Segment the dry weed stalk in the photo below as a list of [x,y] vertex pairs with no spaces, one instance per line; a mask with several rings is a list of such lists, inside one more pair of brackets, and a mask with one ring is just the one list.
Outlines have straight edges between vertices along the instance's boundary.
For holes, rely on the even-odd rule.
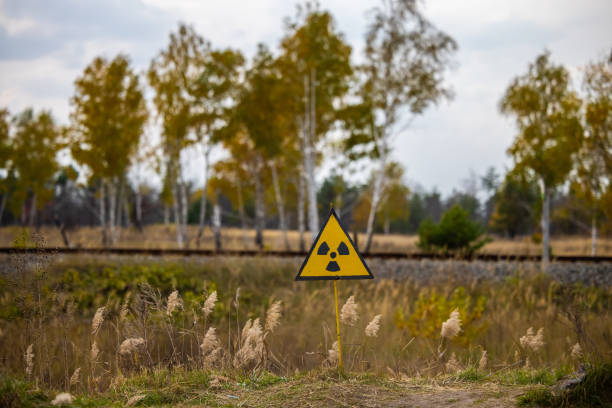
[[582,349],[579,343],[578,342],[574,344],[571,349],[571,357],[574,359],[581,359],[583,355],[582,350]]
[[28,378],[31,377],[34,363],[34,359],[35,355],[33,351],[33,344],[30,344],[27,348],[25,356],[26,368],[26,375]]
[[333,365],[337,364],[338,362],[339,353],[338,348],[338,342],[336,341],[332,344],[332,348],[328,350],[328,357],[327,359],[330,364]]
[[71,387],[77,385],[80,381],[80,376],[81,368],[79,367],[75,369],[75,370],[70,378],[69,384]]
[[264,360],[264,352],[263,331],[260,323],[259,318],[254,319],[252,322],[250,318],[245,325],[242,332],[242,345],[234,357],[234,366],[238,368],[256,368]]
[[488,362],[487,351],[484,349],[483,349],[481,357],[479,361],[479,370],[483,371],[486,369]]
[[212,367],[218,360],[221,354],[221,349],[219,346],[219,341],[214,327],[210,327],[207,332],[200,347],[200,350],[206,367]]
[[445,365],[446,372],[455,373],[461,369],[461,367],[458,361],[454,352],[453,352],[450,358]]

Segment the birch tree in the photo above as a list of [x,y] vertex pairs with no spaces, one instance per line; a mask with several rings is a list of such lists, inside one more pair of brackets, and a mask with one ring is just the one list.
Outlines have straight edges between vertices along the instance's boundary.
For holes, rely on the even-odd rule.
[[545,266],[549,261],[550,253],[550,215],[551,199],[554,189],[566,182],[569,174],[574,166],[575,159],[582,142],[583,131],[580,121],[580,112],[581,102],[571,89],[569,73],[563,66],[552,63],[548,52],[543,52],[529,67],[527,73],[513,79],[500,102],[500,110],[504,114],[513,116],[519,132],[508,152],[513,158],[516,172],[528,174],[539,182],[542,199],[541,224],[542,232],[542,260]]
[[[194,79],[191,91],[194,97],[194,103],[191,119],[197,141],[200,145],[203,153],[204,163],[203,169],[204,173],[203,191],[206,192],[210,169],[210,151],[217,142],[215,136],[216,130],[221,128],[227,124],[227,111],[232,108],[234,98],[238,87],[240,69],[244,62],[241,52],[228,49],[222,50],[212,50],[208,45],[201,56],[199,73]],[[202,199],[200,205],[199,227],[196,242],[198,247],[204,229],[206,214],[206,200]]]
[[83,74],[75,80],[75,93],[71,100],[72,110],[70,117],[71,153],[76,162],[89,170],[90,180],[99,182],[99,217],[102,233],[103,244],[113,244],[116,238],[116,228],[122,202],[118,202],[121,188],[126,178],[128,169],[139,147],[139,143],[148,114],[139,78],[133,71],[126,56],[120,54],[110,61],[102,57],[96,57],[85,69]]
[[162,149],[163,155],[164,173],[168,181],[172,198],[172,205],[177,237],[177,244],[181,249],[185,246],[187,238],[187,210],[188,206],[185,181],[181,163],[181,157],[185,148],[195,141],[189,137],[193,127],[195,100],[195,81],[202,75],[204,58],[210,50],[210,44],[203,39],[192,27],[181,24],[176,33],[171,33],[168,47],[160,52],[152,61],[147,74],[149,82],[155,93],[153,99],[156,110],[162,124]]
[[308,2],[304,8],[299,8],[296,18],[287,24],[287,32],[281,43],[282,53],[278,61],[287,89],[291,89],[291,97],[284,102],[293,113],[295,134],[300,134],[300,145],[297,149],[302,152],[303,165],[301,167],[308,206],[308,224],[312,241],[318,232],[319,228],[317,197],[317,188],[315,180],[317,157],[317,145],[326,135],[337,118],[337,106],[341,97],[345,95],[348,89],[348,81],[352,71],[350,63],[351,48],[337,30],[330,12],[320,10]]
[[[37,210],[53,197],[54,176],[59,170],[57,159],[57,154],[62,146],[60,138],[61,134],[49,111],[42,111],[36,115],[32,109],[27,109],[15,118],[15,132],[13,143],[14,167],[19,181],[17,186],[22,193],[23,204],[22,209],[22,221],[27,222],[30,227],[34,226],[37,214]],[[29,208],[28,216],[26,221],[26,208]],[[25,201],[29,198],[29,206],[26,206]]]
[[365,125],[366,132],[361,133],[362,139],[349,146],[352,148],[358,145],[363,149],[364,145],[369,146],[369,156],[375,159],[376,173],[372,190],[372,196],[366,230],[367,234],[364,251],[368,251],[371,245],[375,218],[386,182],[385,173],[394,139],[406,129],[415,116],[423,114],[428,107],[452,95],[444,83],[444,74],[449,65],[451,56],[457,48],[455,41],[448,35],[438,29],[422,15],[416,0],[383,0],[381,6],[373,10],[372,19],[366,34],[365,61],[361,71],[363,82],[360,92],[362,102],[372,113],[366,116],[371,121]]
[[611,216],[612,212],[608,207],[612,199],[612,135],[612,56],[587,65],[584,75],[583,86],[586,93],[584,125],[585,124],[585,137],[579,153],[578,166],[573,187],[576,194],[588,207],[591,217],[591,234],[592,240],[591,253],[594,257],[597,253],[598,226],[607,209]]

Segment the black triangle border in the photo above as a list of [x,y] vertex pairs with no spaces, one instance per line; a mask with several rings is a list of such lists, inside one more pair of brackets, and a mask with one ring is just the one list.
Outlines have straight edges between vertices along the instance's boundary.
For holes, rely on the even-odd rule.
[[[333,207],[332,207],[325,222],[314,240],[312,245],[295,278],[295,281],[320,280],[346,280],[369,279],[375,279],[364,259],[339,219]],[[310,258],[322,233],[332,216],[335,218],[357,254],[369,275],[367,276],[362,275],[344,276],[301,276],[302,271]]]

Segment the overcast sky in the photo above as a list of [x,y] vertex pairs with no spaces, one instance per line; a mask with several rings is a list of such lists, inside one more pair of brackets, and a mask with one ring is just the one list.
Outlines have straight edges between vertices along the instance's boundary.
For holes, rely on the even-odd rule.
[[[515,133],[513,121],[498,114],[498,101],[513,77],[526,71],[528,63],[546,48],[552,52],[552,59],[571,70],[576,88],[580,86],[580,66],[609,53],[612,46],[612,1],[454,0],[430,0],[421,3],[426,17],[454,38],[460,46],[455,58],[456,66],[448,75],[448,82],[456,92],[454,100],[429,110],[397,138],[393,155],[407,169],[407,179],[421,184],[428,190],[435,187],[446,195],[456,188],[461,188],[470,173],[482,174],[491,165],[501,171],[511,164],[505,152]],[[129,54],[136,69],[142,73],[160,49],[167,45],[169,31],[175,30],[179,21],[193,24],[198,32],[218,47],[238,48],[248,56],[252,55],[259,41],[276,48],[283,33],[283,18],[294,15],[296,2],[283,0],[54,0],[0,0],[0,104],[15,113],[29,106],[39,109],[51,109],[59,123],[67,123],[74,80],[95,56],[104,55],[111,58],[120,52]],[[332,11],[338,28],[353,47],[354,60],[360,59],[368,12],[378,1],[350,0],[321,1],[322,8]],[[192,178],[199,182],[198,162],[194,160],[189,167]]]

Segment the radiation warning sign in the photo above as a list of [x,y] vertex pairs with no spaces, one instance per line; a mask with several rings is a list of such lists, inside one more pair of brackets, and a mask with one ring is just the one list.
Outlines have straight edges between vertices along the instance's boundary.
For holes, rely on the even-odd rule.
[[296,280],[328,280],[351,279],[373,279],[373,276],[364,260],[355,247],[347,232],[343,228],[333,208],[332,207],[327,219],[316,238],[295,279]]

